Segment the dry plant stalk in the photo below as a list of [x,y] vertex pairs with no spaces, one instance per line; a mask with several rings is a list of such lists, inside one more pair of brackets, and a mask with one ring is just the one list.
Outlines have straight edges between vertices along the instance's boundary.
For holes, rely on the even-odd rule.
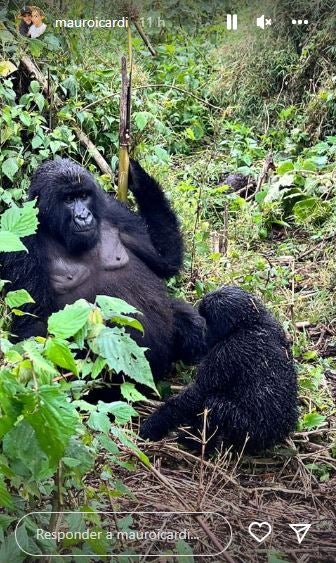
[[118,187],[118,199],[123,202],[127,202],[129,168],[129,115],[129,79],[127,73],[127,65],[126,58],[124,55],[121,60],[121,67],[122,81],[120,103],[120,114],[119,137],[119,164]]

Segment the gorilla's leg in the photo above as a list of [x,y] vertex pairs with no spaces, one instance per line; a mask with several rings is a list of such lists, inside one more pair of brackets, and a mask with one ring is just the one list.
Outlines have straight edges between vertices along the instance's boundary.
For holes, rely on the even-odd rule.
[[[208,453],[213,451],[216,447],[220,449],[222,443],[229,446],[233,443],[237,449],[243,446],[249,431],[251,422],[248,417],[245,409],[242,408],[236,403],[227,399],[226,397],[213,395],[205,398],[204,403],[204,407],[207,411],[205,422],[205,452]],[[179,432],[178,442],[198,453],[202,447],[202,438],[204,431],[204,415],[200,415],[188,430]]]
[[197,309],[190,304],[179,300],[172,301],[174,320],[174,346],[173,344],[174,356],[173,361],[182,361],[187,364],[194,364],[199,362],[204,356],[206,352],[205,335],[205,320],[200,315]]
[[175,396],[171,397],[156,411],[144,422],[140,429],[140,436],[145,439],[149,439],[155,441],[159,440],[165,436],[170,431],[182,424],[189,423],[191,419],[193,420],[197,414],[203,412],[203,399],[197,388],[193,383],[184,389],[181,393]]

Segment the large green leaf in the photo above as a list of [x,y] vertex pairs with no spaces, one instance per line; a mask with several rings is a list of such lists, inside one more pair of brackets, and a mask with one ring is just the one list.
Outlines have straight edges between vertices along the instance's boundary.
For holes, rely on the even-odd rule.
[[54,469],[50,467],[48,457],[45,452],[41,449],[37,440],[36,433],[30,424],[24,420],[22,420],[3,437],[3,451],[7,458],[11,460],[15,467],[18,463],[22,467],[21,472],[28,478],[32,477],[35,480],[44,479],[52,476]]
[[14,205],[9,209],[5,211],[1,217],[1,228],[6,231],[8,231],[20,237],[28,236],[35,233],[37,228],[38,222],[37,216],[38,210],[35,206],[35,201],[31,201],[24,204],[23,208],[20,208]]
[[107,359],[108,366],[117,373],[122,372],[126,374],[137,382],[146,385],[152,389],[156,389],[150,367],[145,355],[146,348],[140,348],[132,338],[126,333],[116,327],[110,328],[105,327],[100,333],[96,340],[96,345],[99,355]]
[[66,401],[66,397],[57,387],[46,385],[41,387],[35,392],[28,393],[22,398],[25,408],[23,413],[25,418],[31,425],[34,428],[37,440],[41,448],[47,455],[51,463],[56,464],[62,457],[71,436],[75,434],[78,421],[78,415],[72,404]]
[[21,306],[27,303],[34,303],[33,299],[27,291],[23,289],[19,289],[21,290],[12,291],[8,292],[5,299],[6,304],[11,308],[16,308]]
[[13,533],[6,537],[1,545],[0,550],[0,561],[4,563],[21,563],[26,560],[27,556],[19,547],[17,544],[15,536],[13,531]]
[[83,300],[81,300],[71,305],[67,305],[64,309],[51,315],[48,320],[48,331],[56,336],[60,338],[68,338],[75,335],[87,322],[89,313],[91,309],[89,304]]
[[0,231],[0,252],[10,252],[27,250],[26,248],[20,240],[20,238],[15,234],[8,231]]

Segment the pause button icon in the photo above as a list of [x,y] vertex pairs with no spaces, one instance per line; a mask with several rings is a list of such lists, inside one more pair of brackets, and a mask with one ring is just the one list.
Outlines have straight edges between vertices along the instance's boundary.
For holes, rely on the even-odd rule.
[[227,30],[237,30],[237,14],[227,14],[227,22],[226,24]]

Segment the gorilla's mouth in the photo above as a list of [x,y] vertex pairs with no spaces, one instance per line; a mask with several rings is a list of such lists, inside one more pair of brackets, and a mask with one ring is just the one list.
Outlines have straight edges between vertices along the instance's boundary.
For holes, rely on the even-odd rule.
[[93,231],[96,227],[95,222],[96,221],[92,220],[89,222],[83,222],[75,221],[74,219],[73,223],[74,227],[74,231],[76,234],[87,233]]

